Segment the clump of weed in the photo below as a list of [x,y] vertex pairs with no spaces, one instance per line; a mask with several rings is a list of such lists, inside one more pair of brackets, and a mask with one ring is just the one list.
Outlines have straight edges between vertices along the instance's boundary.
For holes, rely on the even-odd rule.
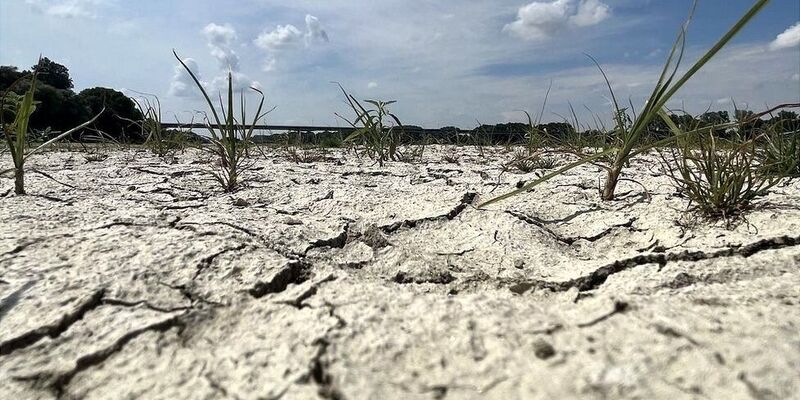
[[510,166],[523,173],[529,173],[535,170],[534,159],[539,154],[530,155],[523,151],[518,151],[514,153],[514,154],[510,163]]
[[[26,148],[29,122],[31,115],[36,111],[36,103],[34,99],[34,94],[36,89],[38,72],[33,70],[29,88],[22,97],[11,90],[21,81],[14,82],[5,92],[0,94],[0,129],[3,133],[8,149],[11,155],[14,167],[0,172],[0,177],[13,172],[15,181],[15,195],[25,195],[24,183],[25,163],[30,156],[52,144],[79,131],[92,123],[104,112],[104,108],[93,118],[77,127],[64,132],[27,152]],[[44,176],[49,176],[43,173]]]
[[314,163],[326,160],[327,156],[323,150],[305,147],[295,146],[287,146],[283,148],[285,156],[292,162],[302,164]]
[[344,141],[348,143],[359,143],[362,147],[364,152],[370,159],[376,160],[381,167],[388,160],[399,161],[401,155],[399,151],[403,126],[397,116],[390,112],[388,107],[397,101],[364,100],[374,108],[370,109],[365,108],[354,96],[348,93],[339,83],[338,85],[356,116],[353,121],[336,114],[355,129]]
[[455,148],[449,148],[442,157],[442,160],[447,163],[456,164],[458,164],[460,160],[460,155]]
[[552,169],[557,167],[558,163],[556,158],[545,156],[542,151],[530,154],[526,151],[517,150],[509,164],[509,166],[523,173],[529,173],[538,170]]
[[204,87],[194,73],[177,54],[174,50],[173,54],[193,80],[205,99],[213,117],[213,121],[205,115],[205,124],[210,136],[209,140],[211,144],[209,147],[201,147],[215,156],[218,160],[217,167],[211,173],[226,192],[232,192],[238,189],[241,183],[241,174],[248,168],[247,159],[252,142],[252,136],[258,122],[267,115],[269,111],[262,113],[265,97],[262,91],[253,87],[249,88],[261,97],[255,114],[251,123],[247,126],[247,108],[244,90],[239,93],[239,104],[240,116],[237,117],[234,107],[235,99],[232,72],[227,73],[227,87],[226,108],[220,95],[219,111],[207,93]]
[[542,156],[537,158],[534,162],[534,169],[541,170],[558,168],[559,164],[557,159],[553,157]]
[[174,158],[175,154],[180,151],[184,151],[188,145],[189,139],[187,134],[180,130],[168,129],[163,127],[162,122],[162,113],[160,99],[155,95],[137,92],[140,96],[139,98],[131,97],[142,115],[142,119],[138,121],[126,120],[140,128],[142,136],[146,138],[144,146],[151,151],[154,155],[167,159]]
[[795,118],[789,119],[780,119],[775,123],[770,126],[764,137],[764,143],[762,147],[763,164],[765,169],[768,173],[780,175],[786,175],[794,177],[800,177],[800,129],[798,121],[800,120]]
[[727,141],[719,138],[713,133],[703,133],[695,140],[682,140],[676,147],[668,150],[669,157],[663,156],[665,173],[669,176],[680,193],[689,199],[691,210],[710,218],[731,220],[750,208],[755,199],[763,196],[785,176],[768,173],[759,154],[757,139]]

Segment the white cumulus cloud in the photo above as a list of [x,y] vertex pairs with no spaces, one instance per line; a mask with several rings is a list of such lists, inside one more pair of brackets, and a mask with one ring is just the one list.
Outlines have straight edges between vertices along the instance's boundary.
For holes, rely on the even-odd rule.
[[548,38],[565,29],[586,27],[598,24],[608,18],[612,14],[609,6],[599,0],[555,0],[553,1],[534,1],[522,7],[518,11],[516,20],[504,26],[503,30],[526,40],[538,40]]
[[[198,94],[196,84],[183,66],[179,63],[174,68],[174,73],[168,93],[170,96],[183,97],[191,97]],[[201,84],[205,86],[205,84],[202,80],[198,63],[193,58],[186,58],[182,60],[196,77],[201,80]]]
[[[202,81],[200,82],[206,90],[227,90],[228,84],[228,75],[230,74],[234,91],[245,90],[250,87],[260,88],[260,83],[253,80],[240,71],[241,67],[239,57],[233,49],[238,39],[236,31],[232,26],[210,23],[202,31],[206,38],[210,53],[219,63],[220,74],[212,79],[210,83]],[[198,94],[196,85],[182,66],[178,64],[170,84],[169,95],[180,97],[188,97]],[[196,61],[190,58],[183,61],[200,80],[199,67]]]
[[26,3],[32,6],[35,10],[51,16],[63,18],[97,18],[97,8],[108,5],[113,0],[25,0]]
[[321,22],[320,24],[319,19],[311,15],[306,15],[305,19],[306,27],[306,33],[305,35],[307,44],[310,44],[316,41],[328,42],[329,40],[327,33],[322,27]]
[[[233,91],[238,92],[251,88],[261,89],[261,85],[260,82],[252,80],[245,74],[234,71],[230,71]],[[226,74],[216,77],[211,83],[211,87],[216,89],[225,91],[228,87],[228,75]]]
[[261,33],[254,42],[258,47],[265,50],[274,51],[282,50],[293,47],[301,43],[304,36],[302,32],[293,25],[289,24],[290,25],[278,25],[273,31]]
[[590,26],[598,24],[610,16],[610,7],[598,0],[585,0],[580,3],[578,7],[575,15],[571,17],[570,22],[579,27]]
[[211,55],[218,60],[220,68],[223,74],[213,79],[211,83],[211,88],[219,90],[227,90],[228,73],[230,73],[233,84],[233,90],[238,91],[245,90],[250,87],[260,87],[260,83],[251,79],[245,74],[240,71],[240,60],[238,55],[233,49],[238,39],[238,36],[235,29],[229,25],[219,25],[214,23],[210,23],[202,30],[207,40]]
[[214,23],[210,23],[202,30],[208,41],[208,46],[213,57],[217,59],[222,69],[230,69],[234,71],[239,71],[239,57],[232,47],[237,38],[236,31],[229,25],[218,25]]
[[788,28],[782,33],[777,36],[775,40],[771,42],[770,49],[777,50],[789,48],[796,47],[800,44],[800,22],[799,22]]
[[271,71],[275,70],[278,63],[278,53],[310,46],[315,43],[327,43],[329,38],[318,18],[311,15],[305,15],[305,32],[291,24],[283,25],[278,25],[274,30],[262,32],[253,42],[257,47],[268,52],[268,57],[264,64],[263,71]]

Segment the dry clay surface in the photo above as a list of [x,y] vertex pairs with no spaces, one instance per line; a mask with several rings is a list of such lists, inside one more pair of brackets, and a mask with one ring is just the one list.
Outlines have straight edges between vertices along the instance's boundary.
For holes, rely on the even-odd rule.
[[560,398],[715,399],[788,399],[800,394],[800,182],[787,182],[775,188],[747,217],[731,226],[699,220],[686,213],[687,202],[663,175],[657,157],[634,160],[613,202],[600,202],[597,189],[601,171],[593,165],[576,169],[531,191],[484,210],[474,206],[542,173],[500,173],[511,154],[497,147],[481,157],[476,149],[461,147],[459,164],[442,162],[446,148],[427,148],[425,163],[389,163],[382,168],[343,152],[332,152],[324,162],[292,164],[278,150],[256,156],[244,190],[224,195],[208,173],[209,157],[189,150],[170,164],[143,151],[117,151],[102,161],[89,162],[81,152],[51,152],[32,157],[30,167],[53,177],[29,172],[26,196],[13,196],[9,178],[0,185],[0,263],[0,397],[9,399],[100,398],[195,399],[550,399]]

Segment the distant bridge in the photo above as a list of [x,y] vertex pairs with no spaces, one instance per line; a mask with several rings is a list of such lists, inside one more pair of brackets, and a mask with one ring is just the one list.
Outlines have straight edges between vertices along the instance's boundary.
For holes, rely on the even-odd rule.
[[[305,132],[332,132],[351,133],[359,128],[347,127],[315,126],[306,126],[300,125],[296,126],[290,125],[255,125],[253,130],[262,131],[273,131],[286,132],[290,131]],[[207,129],[210,125],[202,123],[161,123],[162,127],[168,129]],[[409,127],[407,131],[411,132],[425,134],[437,134],[443,132],[441,129],[430,129],[414,127]],[[471,133],[473,130],[458,129],[458,133]],[[250,125],[243,125],[237,124],[236,128],[250,128]],[[216,124],[211,124],[210,127],[217,129],[224,127]],[[453,132],[456,130],[446,130],[446,132]]]

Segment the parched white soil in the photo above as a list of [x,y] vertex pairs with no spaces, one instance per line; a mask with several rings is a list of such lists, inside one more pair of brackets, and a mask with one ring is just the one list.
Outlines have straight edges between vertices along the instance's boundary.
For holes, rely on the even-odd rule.
[[[339,151],[317,164],[292,164],[277,150],[256,157],[243,191],[224,195],[207,172],[211,167],[207,155],[187,151],[171,165],[143,151],[114,152],[104,161],[90,162],[79,152],[51,152],[32,157],[30,166],[61,182],[29,172],[26,196],[13,196],[11,179],[0,179],[0,184],[0,258],[0,398],[16,400],[38,398],[129,399],[559,399],[563,398],[710,399],[789,399],[800,391],[800,181],[782,183],[731,228],[693,217],[654,157],[639,158],[627,170],[616,201],[601,203],[596,189],[603,173],[593,165],[574,170],[527,193],[484,210],[474,206],[537,175],[499,172],[512,155],[496,147],[483,159],[474,148],[460,148],[460,164],[443,163],[444,148],[429,148],[424,163],[389,163],[382,168]],[[5,153],[0,169],[10,166]]]

